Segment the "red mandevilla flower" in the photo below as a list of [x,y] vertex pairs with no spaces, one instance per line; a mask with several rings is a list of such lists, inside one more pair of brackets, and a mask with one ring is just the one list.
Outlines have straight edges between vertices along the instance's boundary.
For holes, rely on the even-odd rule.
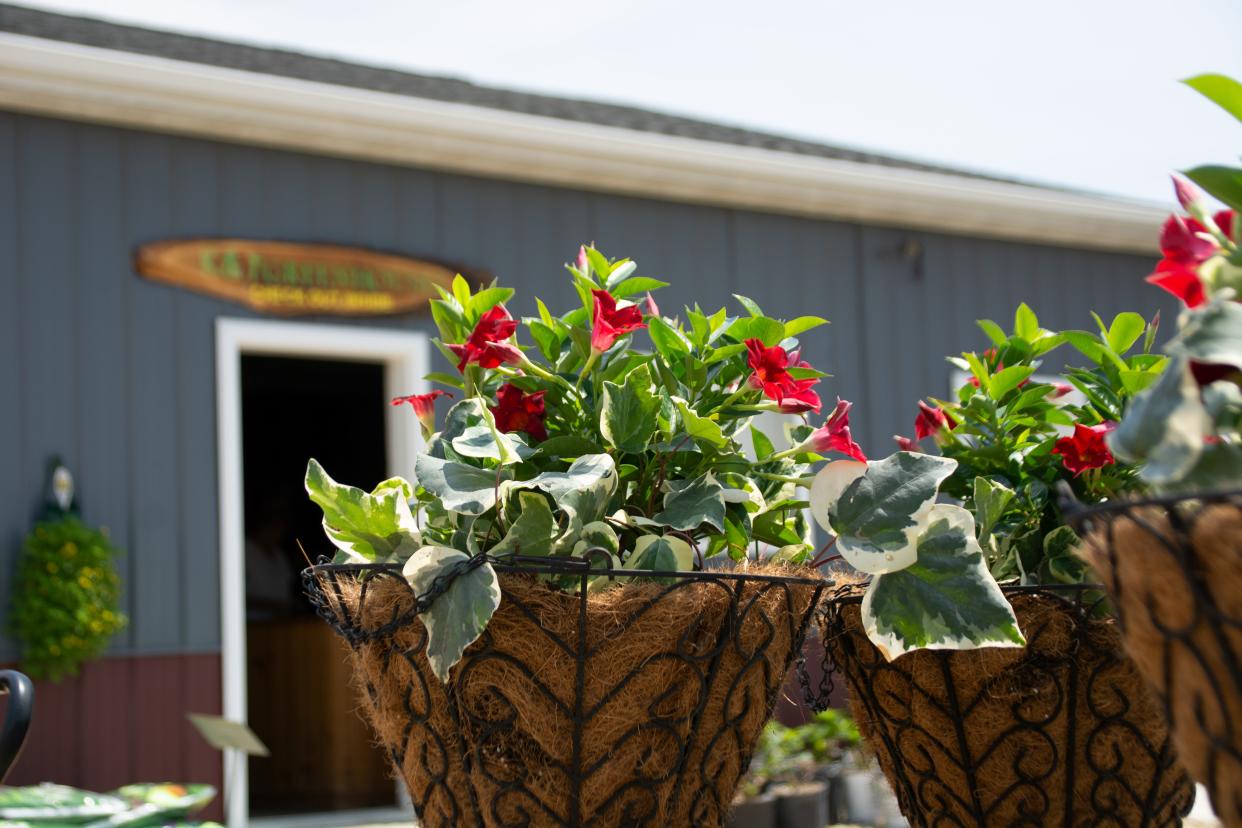
[[776,402],[784,413],[803,413],[807,411],[819,412],[823,406],[819,396],[812,389],[818,383],[817,379],[796,380],[788,372],[789,367],[810,367],[806,362],[800,361],[798,351],[791,355],[779,346],[765,347],[760,339],[749,339],[745,342],[748,352],[748,363],[753,372],[746,382],[753,388],[763,391],[766,396]]
[[397,397],[391,401],[392,405],[397,406],[407,403],[411,405],[425,433],[429,435],[435,431],[434,402],[440,396],[452,398],[452,393],[441,390],[434,390],[426,394]]
[[458,370],[464,372],[467,364],[476,363],[486,369],[493,369],[502,364],[517,364],[523,361],[522,351],[506,341],[516,332],[517,324],[502,305],[497,305],[482,315],[467,341],[461,344],[446,344],[447,348],[459,357]]
[[[1208,235],[1205,226],[1194,218],[1171,215],[1164,225],[1160,237],[1162,257],[1153,273],[1147,277],[1147,281],[1178,297],[1187,307],[1194,308],[1206,303],[1207,299],[1199,269],[1203,263],[1217,253],[1220,245]],[[1228,209],[1213,215],[1214,224],[1229,238],[1233,238],[1234,213]]]
[[497,390],[497,405],[490,408],[498,429],[506,433],[521,431],[526,433],[537,442],[548,439],[544,421],[545,413],[544,390],[528,394],[510,383],[506,383]]
[[1107,422],[1092,426],[1086,426],[1076,423],[1073,435],[1057,439],[1052,453],[1061,456],[1064,467],[1077,476],[1088,470],[1114,464],[1114,458],[1106,444],[1105,435],[1116,427],[1116,423]]
[[861,448],[853,439],[850,431],[848,414],[853,403],[838,398],[834,411],[829,415],[824,425],[814,431],[808,439],[809,448],[821,454],[831,451],[839,452],[866,464],[867,459]]
[[920,440],[937,434],[943,429],[952,430],[958,424],[941,409],[929,405],[920,399],[919,404],[919,412],[915,421],[915,439]]
[[1047,399],[1057,399],[1065,396],[1069,394],[1074,390],[1074,386],[1069,383],[1059,381],[1051,383],[1051,389],[1047,395]]
[[638,306],[633,305],[618,309],[615,298],[606,291],[596,289],[592,291],[594,298],[594,308],[591,347],[593,352],[602,353],[608,350],[620,336],[647,327],[642,321],[642,312]]

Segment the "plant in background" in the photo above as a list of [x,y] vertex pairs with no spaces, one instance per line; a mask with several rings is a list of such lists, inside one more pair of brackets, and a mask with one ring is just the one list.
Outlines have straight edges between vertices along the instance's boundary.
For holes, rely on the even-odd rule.
[[[1161,234],[1162,259],[1148,280],[1179,297],[1186,307],[1179,319],[1179,332],[1167,347],[1172,362],[1158,383],[1139,396],[1131,410],[1108,439],[1108,446],[1116,457],[1140,464],[1140,475],[1155,491],[1186,492],[1232,489],[1242,485],[1242,306],[1238,301],[1242,275],[1242,169],[1222,166],[1199,166],[1184,174],[1229,208],[1214,213],[1197,187],[1175,178],[1175,192],[1187,215],[1170,215]],[[1202,75],[1186,82],[1242,121],[1242,84],[1220,75]]]
[[[1093,314],[1099,332],[1069,331],[1058,333],[1042,328],[1035,313],[1023,303],[1017,310],[1010,334],[990,319],[978,322],[991,344],[983,353],[965,353],[948,361],[968,375],[951,401],[920,401],[915,426],[916,441],[896,438],[906,446],[930,437],[943,455],[958,462],[941,491],[960,501],[975,517],[977,537],[993,576],[1002,581],[1017,579],[1022,583],[1078,583],[1087,579],[1087,570],[1073,551],[1078,539],[1061,514],[1056,495],[1057,484],[1068,485],[1082,502],[1099,502],[1142,487],[1134,465],[1116,462],[1105,441],[1137,394],[1157,381],[1169,359],[1150,352],[1159,326],[1158,314],[1149,324],[1138,313],[1120,313],[1108,324]],[[1046,355],[1067,343],[1089,362],[1050,379],[1038,373]]]
[[124,628],[127,619],[118,609],[119,580],[112,562],[120,552],[104,532],[88,526],[75,516],[68,513],[39,522],[26,539],[18,566],[9,620],[10,629],[21,644],[21,665],[32,677],[58,680],[67,675],[75,675],[83,662],[101,656],[111,637]]
[[[500,605],[500,591],[492,560],[519,564],[571,556],[598,572],[590,590],[603,590],[642,575],[612,575],[609,570],[664,573],[702,569],[711,558],[764,558],[782,564],[818,565],[799,492],[826,453],[851,459],[829,464],[828,487],[816,477],[817,519],[838,533],[838,551],[865,572],[872,573],[877,635],[893,653],[920,646],[971,647],[998,641],[1021,643],[1011,610],[981,562],[968,513],[955,506],[935,506],[938,484],[953,471],[954,461],[905,452],[869,465],[849,430],[849,402],[839,400],[821,427],[796,424],[782,438],[764,433],[751,422],[761,411],[816,415],[823,406],[815,388],[823,374],[802,360],[799,337],[826,321],[811,315],[787,321],[768,317],[754,301],[738,296],[743,315],[687,307],[681,319],[661,314],[650,294],[666,283],[638,275],[631,260],[613,261],[587,246],[567,268],[578,302],[559,316],[537,299],[538,316],[515,320],[505,307],[514,291],[493,284],[476,292],[460,277],[430,307],[441,336],[435,343],[457,371],[427,377],[462,393],[415,461],[416,482],[393,478],[368,493],[337,483],[312,459],[305,478],[308,495],[324,510],[324,528],[341,561],[399,564],[416,595],[443,593],[424,611],[430,666],[443,681]],[[407,398],[428,431],[435,393]],[[651,349],[633,347],[633,335],[645,329]],[[744,435],[754,444],[753,455],[743,452]],[[534,344],[519,343],[521,330]]]

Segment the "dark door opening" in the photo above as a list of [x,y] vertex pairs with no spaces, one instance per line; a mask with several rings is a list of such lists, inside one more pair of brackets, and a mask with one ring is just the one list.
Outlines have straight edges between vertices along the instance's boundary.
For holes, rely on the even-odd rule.
[[272,752],[269,758],[254,757],[249,762],[250,812],[254,816],[393,806],[396,792],[384,757],[356,712],[357,705],[346,670],[344,644],[317,618],[302,595],[298,574],[307,563],[299,544],[312,559],[332,552],[321,530],[322,513],[306,496],[302,482],[308,458],[315,457],[338,481],[367,488],[386,478],[384,366],[374,363],[243,355],[241,362],[247,635],[248,723]]

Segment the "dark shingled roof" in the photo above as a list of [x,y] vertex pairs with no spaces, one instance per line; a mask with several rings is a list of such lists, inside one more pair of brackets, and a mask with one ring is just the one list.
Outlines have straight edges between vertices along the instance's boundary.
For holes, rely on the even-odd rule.
[[422,98],[661,134],[680,136],[731,145],[756,147],[814,157],[829,158],[911,170],[943,173],[963,177],[1022,183],[1007,179],[664,113],[628,106],[522,92],[478,85],[462,80],[365,65],[274,48],[265,48],[39,10],[0,3],[0,31],[177,60]]

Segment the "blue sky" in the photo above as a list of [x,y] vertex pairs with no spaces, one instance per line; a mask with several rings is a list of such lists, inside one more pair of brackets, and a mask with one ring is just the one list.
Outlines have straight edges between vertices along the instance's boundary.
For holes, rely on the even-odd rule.
[[479,83],[620,102],[1032,180],[1154,201],[1171,202],[1167,171],[1200,163],[1234,161],[1242,150],[1242,127],[1177,81],[1207,70],[1242,76],[1242,3],[1237,0],[1049,0],[1021,3],[974,0],[803,1],[759,4],[732,0],[598,0],[594,2],[483,0],[191,0],[26,0],[31,5],[469,79]]

